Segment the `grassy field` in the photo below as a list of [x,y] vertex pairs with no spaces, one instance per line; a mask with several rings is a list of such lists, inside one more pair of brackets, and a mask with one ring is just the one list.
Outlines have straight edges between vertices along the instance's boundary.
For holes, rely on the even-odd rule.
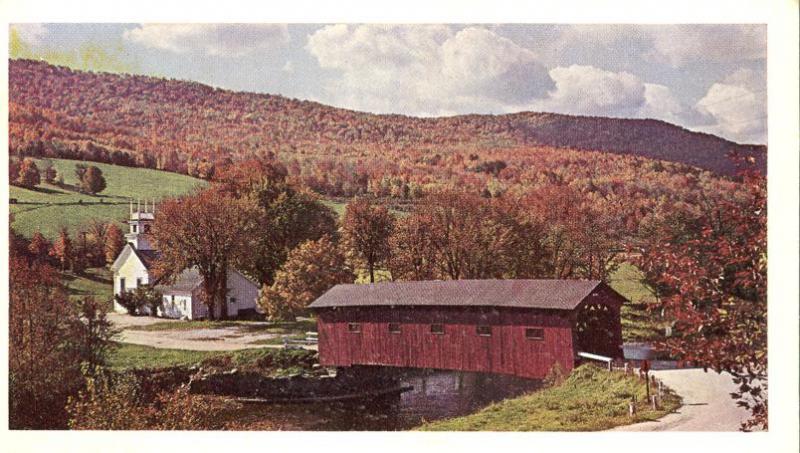
[[[65,226],[72,232],[82,225],[92,220],[121,222],[125,220],[128,210],[128,200],[140,198],[157,199],[184,194],[199,186],[204,185],[203,181],[184,175],[155,170],[126,167],[90,162],[85,162],[101,169],[107,182],[107,189],[95,196],[80,193],[77,188],[77,178],[74,171],[77,160],[52,159],[53,165],[64,178],[64,185],[60,186],[43,183],[34,190],[11,186],[9,197],[17,199],[17,204],[10,205],[10,212],[15,215],[14,228],[21,234],[30,237],[37,229],[50,239],[55,238],[61,226]],[[42,161],[36,161],[40,168]]]
[[[583,365],[572,372],[564,383],[546,389],[494,404],[474,414],[425,424],[418,429],[433,431],[596,431],[643,421],[657,419],[680,407],[680,399],[670,391],[665,394],[662,410],[653,410],[646,402],[646,390],[644,381],[635,376],[626,376],[620,372],[610,372],[593,365]],[[629,403],[634,396],[638,402],[635,417],[628,416]]]
[[102,301],[109,301],[108,308],[111,309],[111,300],[113,296],[112,279],[112,273],[106,268],[91,268],[85,270],[85,275],[81,276],[67,272],[62,274],[62,279],[68,290],[70,298],[78,298],[87,296],[91,296]]
[[663,338],[664,329],[667,325],[658,319],[659,315],[657,311],[647,310],[656,302],[654,296],[643,284],[641,280],[642,275],[638,268],[629,263],[622,263],[614,274],[609,278],[609,285],[615,290],[627,298],[630,302],[623,305],[621,312],[621,319],[624,341],[645,341]]

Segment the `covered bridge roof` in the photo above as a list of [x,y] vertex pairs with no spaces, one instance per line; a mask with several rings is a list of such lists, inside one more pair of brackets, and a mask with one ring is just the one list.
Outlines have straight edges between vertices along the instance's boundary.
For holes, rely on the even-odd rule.
[[311,304],[309,308],[349,307],[360,306],[475,306],[531,308],[572,310],[593,293],[602,289],[609,291],[621,299],[625,299],[599,280],[455,280],[453,281],[433,281],[391,282],[368,284],[342,284],[335,286]]

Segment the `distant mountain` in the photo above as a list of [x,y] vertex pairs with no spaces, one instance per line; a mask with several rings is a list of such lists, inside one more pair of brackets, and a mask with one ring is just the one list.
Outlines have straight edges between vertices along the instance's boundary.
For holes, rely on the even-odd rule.
[[239,160],[250,156],[284,152],[329,156],[350,151],[388,153],[440,147],[468,149],[475,152],[519,146],[542,146],[618,153],[691,165],[723,175],[733,174],[737,168],[727,155],[732,152],[753,157],[761,169],[766,169],[766,146],[738,144],[713,135],[694,132],[662,121],[578,116],[529,112],[501,115],[472,115],[432,118],[369,114],[273,95],[236,92],[213,88],[199,83],[138,76],[83,72],[28,60],[10,60],[10,146],[12,152],[43,154],[42,148],[63,157],[75,157],[183,171],[195,161]]

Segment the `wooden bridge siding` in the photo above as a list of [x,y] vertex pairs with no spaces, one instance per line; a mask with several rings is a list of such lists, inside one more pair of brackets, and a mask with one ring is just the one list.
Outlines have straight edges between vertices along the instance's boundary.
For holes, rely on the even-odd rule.
[[[498,373],[537,378],[544,377],[557,360],[566,372],[572,369],[574,356],[571,320],[568,312],[515,309],[471,309],[442,307],[396,308],[369,307],[318,310],[320,362],[327,366],[348,366],[356,364],[443,369]],[[526,327],[541,327],[544,331],[544,341],[525,339]],[[477,336],[476,328],[478,324],[492,325],[492,337]],[[445,329],[445,335],[430,334],[431,323],[442,323]],[[388,322],[400,322],[402,333],[394,334],[388,331]],[[347,327],[349,322],[360,322],[362,333],[350,333]]]

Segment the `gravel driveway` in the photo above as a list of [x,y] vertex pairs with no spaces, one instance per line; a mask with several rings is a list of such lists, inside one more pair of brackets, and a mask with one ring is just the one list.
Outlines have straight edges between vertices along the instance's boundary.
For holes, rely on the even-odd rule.
[[[282,344],[252,344],[256,342],[261,342],[269,340],[279,340],[281,334],[254,331],[251,327],[260,324],[253,322],[246,325],[214,328],[202,328],[187,330],[168,330],[148,331],[131,329],[131,327],[144,326],[157,323],[170,322],[187,322],[179,320],[173,320],[143,316],[133,316],[115,313],[108,313],[108,319],[121,331],[115,338],[119,342],[169,349],[177,349],[203,351],[227,351],[257,348],[283,348]],[[316,350],[316,345],[303,345],[305,349]]]
[[618,427],[610,431],[738,431],[740,424],[749,418],[749,411],[737,406],[729,394],[737,389],[729,373],[705,372],[701,369],[679,369],[677,370],[663,370],[650,372],[683,398],[683,406],[678,409],[676,413],[670,414],[658,420]]

